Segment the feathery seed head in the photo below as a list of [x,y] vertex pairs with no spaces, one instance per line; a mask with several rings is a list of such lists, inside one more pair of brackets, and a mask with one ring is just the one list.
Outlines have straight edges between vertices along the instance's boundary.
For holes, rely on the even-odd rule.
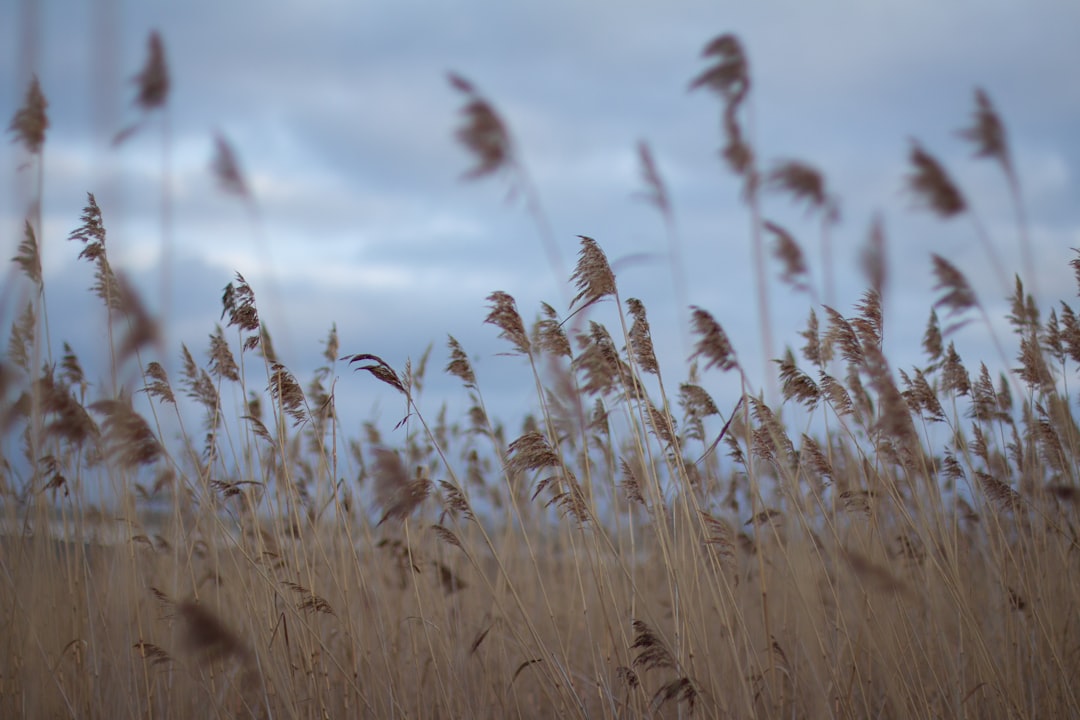
[[581,248],[579,252],[579,260],[575,270],[571,277],[579,291],[577,295],[571,300],[571,306],[575,305],[578,301],[584,299],[586,307],[606,296],[616,294],[616,284],[615,277],[608,263],[606,256],[594,239],[584,236],[579,236],[581,243]]
[[1002,163],[1007,172],[1011,172],[1011,161],[1005,128],[988,95],[982,88],[976,88],[975,93],[976,106],[972,125],[957,132],[961,137],[971,142],[975,147],[977,157],[995,159]]
[[461,112],[465,120],[456,133],[456,137],[475,159],[476,165],[463,176],[467,179],[473,179],[482,177],[510,167],[513,163],[513,144],[508,130],[501,117],[487,100],[480,96],[475,87],[461,76],[452,73],[447,77],[452,87],[465,95],[468,99]]
[[166,102],[170,87],[170,77],[165,57],[163,41],[158,31],[152,31],[148,40],[148,53],[146,62],[142,70],[134,79],[138,87],[137,104],[145,110],[150,110],[161,106]]
[[16,113],[7,129],[15,135],[15,141],[21,143],[27,151],[33,154],[40,154],[45,138],[45,133],[49,126],[49,120],[47,114],[48,103],[41,89],[39,81],[36,74],[32,79],[22,106]]
[[724,372],[738,367],[734,351],[726,334],[723,329],[710,313],[698,307],[692,307],[692,328],[694,333],[699,336],[695,351],[690,360],[700,357],[706,359],[705,368],[719,367]]
[[908,177],[909,190],[928,209],[943,218],[949,218],[967,210],[967,205],[963,196],[938,160],[924,150],[917,141],[912,141],[910,160],[914,170]]
[[527,355],[531,353],[531,345],[522,320],[517,310],[514,298],[505,292],[497,291],[489,295],[487,299],[491,304],[489,313],[484,322],[488,324],[493,324],[501,330],[499,337],[509,340],[513,344],[516,351],[522,354]]
[[655,354],[645,308],[642,302],[635,298],[631,298],[626,301],[630,313],[634,320],[629,335],[635,360],[643,371],[653,374],[659,374],[658,363]]

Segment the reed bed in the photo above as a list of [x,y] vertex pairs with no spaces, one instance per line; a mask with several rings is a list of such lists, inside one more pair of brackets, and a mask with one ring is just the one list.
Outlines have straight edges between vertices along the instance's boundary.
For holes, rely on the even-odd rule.
[[[989,236],[978,235],[999,279],[1013,290],[1009,327],[987,364],[962,360],[951,337],[963,322],[992,323],[962,270],[942,255],[929,260],[940,293],[927,312],[921,366],[902,370],[884,356],[883,253],[868,252],[866,291],[851,309],[832,307],[833,280],[814,288],[796,234],[764,217],[763,196],[784,196],[807,207],[827,238],[839,205],[820,172],[799,160],[765,164],[748,138],[749,64],[739,38],[725,34],[707,45],[693,88],[718,98],[723,161],[741,182],[754,251],[758,309],[771,386],[756,388],[713,309],[689,307],[687,365],[660,368],[644,300],[623,296],[600,241],[582,236],[566,299],[522,313],[510,292],[494,290],[484,319],[536,382],[535,406],[514,433],[491,417],[466,349],[449,337],[441,370],[459,381],[470,410],[457,420],[426,408],[418,396],[430,363],[392,367],[374,347],[344,348],[333,330],[321,349],[322,367],[303,383],[280,361],[259,313],[257,294],[240,273],[224,288],[221,320],[205,349],[166,348],[162,329],[108,258],[106,214],[91,193],[64,249],[94,267],[96,309],[109,315],[110,383],[89,380],[73,347],[51,345],[40,258],[41,216],[29,216],[16,261],[30,291],[11,329],[0,371],[3,464],[0,480],[0,715],[7,717],[571,718],[688,717],[748,718],[1079,717],[1078,457],[1080,438],[1068,382],[1080,361],[1080,321],[1067,301],[1042,309],[1024,287],[1036,280],[1016,172],[1001,119],[982,90],[962,140],[1000,167],[1017,205],[1025,267],[1010,279]],[[555,274],[566,276],[541,203],[502,116],[472,82],[455,74],[450,81],[464,101],[458,138],[474,160],[469,179],[497,176],[523,195]],[[352,371],[398,397],[407,411],[401,432],[343,426],[334,379]],[[913,142],[907,188],[926,212],[978,219],[941,162]],[[806,329],[779,353],[769,320],[767,268],[771,256],[789,285],[807,291]],[[35,80],[10,124],[40,196],[48,123],[47,100]],[[162,38],[153,36],[136,103],[147,114],[167,108],[169,80]],[[640,147],[645,190],[670,230],[674,225],[668,191],[649,147]],[[228,143],[219,138],[215,169],[224,190],[246,199],[251,192]],[[741,388],[734,404],[719,405],[709,391],[722,379]],[[181,372],[171,378],[161,363],[174,352]],[[95,506],[85,489],[93,484],[109,491]],[[677,240],[672,236],[673,275],[680,278]],[[614,322],[596,320],[601,304]]]

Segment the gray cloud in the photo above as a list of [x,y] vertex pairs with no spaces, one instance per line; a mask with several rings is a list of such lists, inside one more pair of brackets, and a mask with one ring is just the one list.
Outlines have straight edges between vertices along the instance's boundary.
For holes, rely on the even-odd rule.
[[[142,63],[148,30],[161,29],[175,80],[170,110],[175,279],[188,285],[171,306],[176,338],[202,343],[217,317],[221,287],[240,269],[266,296],[265,312],[287,333],[298,363],[317,364],[317,344],[334,320],[348,352],[378,352],[399,365],[451,331],[491,369],[491,386],[510,398],[516,385],[493,328],[482,325],[486,293],[499,288],[514,293],[527,319],[541,300],[558,302],[560,292],[523,202],[505,202],[506,186],[497,180],[463,184],[458,180],[471,161],[452,139],[461,100],[445,82],[448,69],[467,75],[494,102],[514,131],[568,269],[577,251],[576,234],[596,236],[613,261],[646,253],[651,259],[622,269],[620,291],[644,299],[671,363],[682,363],[678,317],[662,223],[634,194],[641,187],[633,145],[647,138],[672,191],[687,266],[687,299],[716,313],[754,373],[761,366],[746,210],[739,203],[739,187],[719,161],[719,106],[714,98],[687,90],[706,40],[729,29],[743,36],[754,71],[755,137],[766,159],[797,156],[820,166],[843,199],[844,221],[835,234],[839,305],[849,309],[863,287],[856,259],[874,212],[883,211],[890,243],[892,346],[907,364],[917,361],[918,344],[933,295],[928,253],[941,251],[967,270],[989,303],[1002,296],[967,220],[946,223],[915,213],[902,189],[909,138],[918,137],[961,179],[1010,267],[1018,267],[1013,213],[1004,184],[990,165],[974,162],[954,132],[970,120],[973,85],[985,85],[1008,123],[1041,260],[1040,300],[1071,296],[1071,275],[1062,269],[1080,232],[1075,202],[1080,153],[1074,130],[1080,117],[1080,90],[1066,70],[1080,65],[1071,29],[1080,26],[1080,11],[1050,1],[979,9],[920,2],[882,7],[849,2],[775,3],[720,9],[713,3],[585,3],[562,0],[544,5],[399,3],[383,5],[275,3],[272,8],[208,2],[163,6],[100,4],[97,14],[50,4],[40,19],[38,72],[49,97],[52,125],[46,148],[46,239],[54,247],[76,224],[87,189],[100,194],[118,263],[141,275],[152,305],[161,251],[160,118],[151,122],[123,148],[106,145],[118,128],[136,118],[130,79]],[[0,157],[0,245],[13,255],[31,184],[17,147],[6,143]],[[222,195],[207,172],[215,129],[233,142],[257,196],[260,220],[254,227],[241,204]],[[765,212],[797,232],[819,281],[818,230],[785,201],[769,198]],[[777,285],[772,298],[778,337],[790,343],[810,304]],[[26,63],[13,56],[0,66],[5,123],[21,100]],[[18,53],[23,20],[8,3],[0,11],[0,45]],[[76,251],[47,252],[54,285],[65,277]],[[965,334],[979,351],[989,347],[976,327]]]

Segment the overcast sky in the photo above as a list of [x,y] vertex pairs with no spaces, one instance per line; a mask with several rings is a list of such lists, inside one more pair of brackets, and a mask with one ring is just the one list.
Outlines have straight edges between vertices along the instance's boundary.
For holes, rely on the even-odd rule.
[[[903,185],[911,139],[918,139],[959,180],[1010,269],[1020,269],[1015,213],[998,166],[976,159],[955,132],[970,123],[977,85],[986,89],[1007,124],[1035,245],[1041,303],[1075,297],[1070,247],[1080,247],[1080,4],[1060,0],[1016,2],[772,2],[548,0],[541,2],[219,2],[25,1],[0,3],[0,111],[5,127],[21,104],[31,72],[39,76],[52,120],[45,147],[43,252],[53,335],[71,341],[88,366],[101,359],[102,312],[85,291],[92,279],[66,235],[77,226],[87,190],[95,193],[104,212],[113,264],[136,280],[151,307],[161,312],[162,186],[171,187],[171,368],[181,339],[200,356],[220,314],[220,292],[238,270],[250,280],[283,359],[304,379],[320,363],[320,343],[336,321],[343,353],[376,352],[398,368],[434,341],[433,370],[446,365],[445,334],[454,334],[475,359],[481,388],[501,415],[520,413],[532,390],[526,368],[483,320],[490,291],[510,292],[528,322],[544,299],[565,312],[565,293],[550,267],[533,217],[499,177],[462,182],[473,161],[454,139],[463,98],[446,83],[448,70],[468,78],[500,111],[516,140],[567,268],[571,270],[581,234],[596,238],[619,272],[620,294],[645,301],[670,382],[684,378],[686,352],[678,330],[684,302],[705,307],[724,325],[755,382],[762,378],[747,212],[738,183],[718,158],[720,103],[708,93],[688,91],[689,81],[705,67],[700,51],[714,36],[731,31],[741,38],[751,61],[753,137],[763,163],[794,157],[818,166],[841,201],[842,221],[834,233],[838,308],[847,313],[866,285],[857,261],[873,216],[882,213],[888,241],[887,350],[901,368],[920,361],[918,346],[934,296],[929,253],[938,251],[964,269],[992,309],[1004,295],[966,217],[944,222],[916,210]],[[145,62],[148,33],[161,32],[174,85],[167,110],[171,135],[164,164],[160,115],[117,149],[109,143],[118,130],[139,118],[131,79]],[[13,257],[35,178],[20,147],[5,141],[0,152],[0,249]],[[675,292],[663,222],[639,194],[643,189],[635,146],[647,140],[671,192],[685,263],[686,287]],[[233,143],[258,205],[257,220],[216,185],[209,168],[216,131]],[[779,265],[769,265],[778,354],[805,320],[811,302],[777,282]],[[764,215],[787,226],[803,245],[820,289],[819,226],[781,197],[768,197]],[[338,403],[367,418],[373,402],[394,403],[370,384],[350,381]],[[13,274],[6,274],[2,308],[6,327],[19,298]],[[958,339],[974,352],[990,352],[981,328],[969,326]],[[734,397],[735,380],[711,373],[706,384],[721,398]],[[431,385],[433,399],[461,394],[452,380]]]

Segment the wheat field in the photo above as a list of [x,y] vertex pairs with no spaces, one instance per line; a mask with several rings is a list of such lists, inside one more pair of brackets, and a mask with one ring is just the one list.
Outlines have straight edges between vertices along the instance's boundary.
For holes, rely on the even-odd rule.
[[[467,349],[451,336],[441,354],[394,368],[372,347],[342,347],[334,330],[313,353],[323,364],[310,378],[298,378],[281,361],[260,316],[258,295],[240,272],[225,288],[206,348],[168,347],[164,330],[108,256],[108,213],[91,193],[65,244],[48,242],[94,272],[93,301],[76,310],[108,317],[109,383],[90,379],[75,348],[51,339],[45,302],[40,202],[27,218],[15,262],[24,291],[0,364],[0,717],[97,717],[416,718],[1060,718],[1080,716],[1078,480],[1080,437],[1069,382],[1080,363],[1080,319],[1066,300],[1042,308],[1026,288],[1036,276],[1017,174],[1002,118],[981,89],[960,141],[999,170],[1017,207],[1021,268],[1008,269],[986,233],[980,248],[1011,295],[1007,337],[993,337],[996,354],[982,361],[961,358],[951,337],[965,323],[995,327],[963,270],[942,254],[930,258],[938,294],[927,306],[921,365],[904,371],[885,356],[884,254],[867,254],[865,292],[850,310],[818,302],[796,234],[763,216],[763,196],[787,197],[827,231],[838,207],[821,172],[802,162],[765,163],[752,143],[746,103],[753,90],[744,46],[726,34],[707,44],[692,89],[716,97],[724,167],[741,183],[758,295],[742,299],[758,311],[770,381],[757,388],[714,310],[686,308],[692,353],[683,367],[661,367],[643,300],[624,296],[600,241],[582,235],[575,267],[566,270],[513,137],[495,104],[464,76],[448,78],[462,102],[457,139],[472,159],[467,180],[506,182],[526,200],[553,273],[570,281],[565,302],[520,310],[511,292],[492,289],[484,322],[531,375],[537,390],[525,424],[512,431],[490,415]],[[939,160],[913,141],[905,185],[921,211],[943,218],[974,216],[966,197]],[[353,372],[393,394],[406,410],[396,431],[340,423],[335,380]],[[35,79],[8,127],[29,160],[22,176],[40,201],[49,125],[47,98]],[[766,288],[770,262],[807,298],[804,330],[795,338],[773,337]],[[138,82],[137,105],[149,115],[169,103],[170,78],[162,38],[154,34]],[[454,377],[470,410],[457,419],[424,405],[419,392],[428,374]],[[670,229],[674,219],[667,186],[648,145],[638,152],[647,197]],[[220,138],[214,168],[223,192],[246,201],[251,192],[230,145]],[[719,405],[709,390],[722,377],[742,388],[735,404]],[[1070,263],[1080,285],[1079,255],[1053,261]],[[147,128],[121,130],[117,143]]]

